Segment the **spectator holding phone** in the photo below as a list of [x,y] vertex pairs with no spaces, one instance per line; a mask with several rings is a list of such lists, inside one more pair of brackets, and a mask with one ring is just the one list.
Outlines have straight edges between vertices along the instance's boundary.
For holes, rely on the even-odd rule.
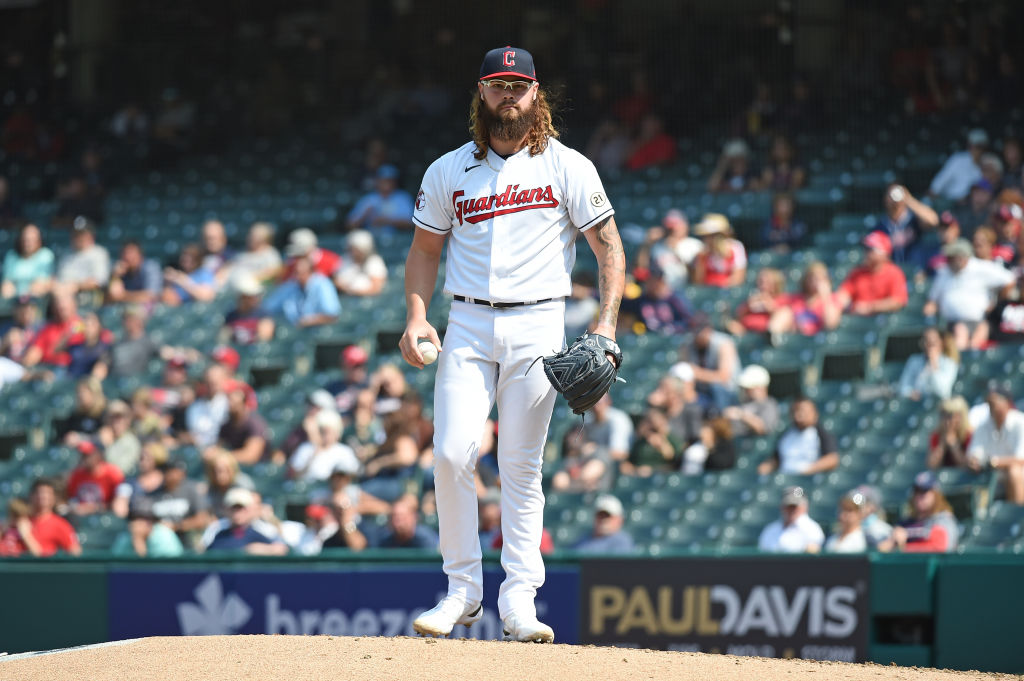
[[935,210],[915,198],[905,186],[893,184],[887,188],[884,199],[884,213],[874,230],[888,235],[892,246],[892,260],[897,263],[920,262],[919,253],[920,241],[924,230],[933,229],[939,224],[939,217]]

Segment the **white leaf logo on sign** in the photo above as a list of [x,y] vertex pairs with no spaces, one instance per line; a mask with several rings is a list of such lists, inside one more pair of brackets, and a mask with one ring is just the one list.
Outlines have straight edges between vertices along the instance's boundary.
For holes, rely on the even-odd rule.
[[176,608],[180,629],[184,635],[225,635],[237,633],[251,618],[252,612],[248,605],[236,594],[232,593],[225,598],[221,582],[217,574],[211,574],[198,585],[193,593],[197,603],[179,603]]

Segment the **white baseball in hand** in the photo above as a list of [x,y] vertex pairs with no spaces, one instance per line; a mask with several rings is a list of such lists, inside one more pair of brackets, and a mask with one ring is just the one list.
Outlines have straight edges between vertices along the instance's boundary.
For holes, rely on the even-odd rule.
[[417,347],[423,358],[423,364],[428,365],[434,363],[438,356],[438,350],[432,342],[427,340],[424,340],[419,342]]

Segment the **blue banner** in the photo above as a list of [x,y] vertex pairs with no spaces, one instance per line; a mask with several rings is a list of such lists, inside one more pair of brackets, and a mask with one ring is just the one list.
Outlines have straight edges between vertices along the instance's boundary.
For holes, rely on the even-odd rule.
[[[382,636],[413,635],[412,622],[421,612],[431,607],[445,594],[447,579],[437,568],[383,567],[368,569],[328,571],[286,569],[256,571],[220,569],[198,571],[116,570],[109,574],[109,614],[110,636],[112,640],[159,635],[289,634],[360,635]],[[557,642],[578,643],[579,577],[578,569],[549,569],[545,586],[539,591],[536,603],[539,617],[554,628]],[[484,616],[469,629],[458,627],[452,635],[483,639],[501,639],[502,631],[496,607],[498,588],[505,575],[500,569],[487,569],[484,574],[485,587]]]

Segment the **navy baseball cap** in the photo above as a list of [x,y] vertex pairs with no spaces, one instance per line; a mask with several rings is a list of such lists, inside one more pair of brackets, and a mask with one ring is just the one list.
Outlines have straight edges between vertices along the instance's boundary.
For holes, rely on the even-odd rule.
[[479,79],[483,80],[503,76],[518,76],[529,80],[536,81],[536,74],[532,55],[524,49],[510,46],[493,49],[486,53],[481,66]]
[[923,471],[915,476],[913,483],[913,489],[915,490],[924,492],[933,490],[939,488],[939,481],[936,475],[930,471]]

